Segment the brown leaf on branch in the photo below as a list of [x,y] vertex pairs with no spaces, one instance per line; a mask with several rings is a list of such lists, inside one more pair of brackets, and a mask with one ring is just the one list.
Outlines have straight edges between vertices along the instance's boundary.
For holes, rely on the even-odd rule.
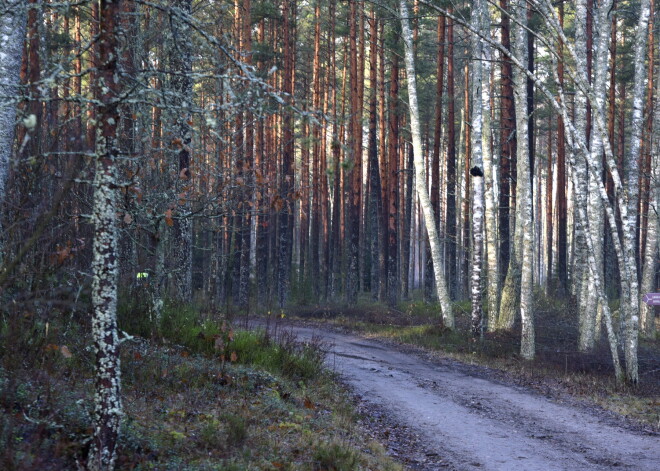
[[174,224],[172,217],[172,211],[173,210],[169,209],[165,211],[165,220],[166,224],[170,227],[172,227]]

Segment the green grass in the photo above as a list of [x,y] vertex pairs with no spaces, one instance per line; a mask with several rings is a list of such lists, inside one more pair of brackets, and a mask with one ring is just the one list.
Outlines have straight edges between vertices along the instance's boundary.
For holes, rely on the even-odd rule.
[[[121,350],[124,415],[117,469],[202,470],[329,470],[360,469],[401,470],[400,466],[387,457],[380,445],[367,438],[358,425],[347,393],[323,367],[324,349],[320,341],[298,344],[291,336],[269,337],[264,332],[235,330],[224,319],[187,307],[165,305],[161,325],[152,326],[147,313],[137,304],[120,307],[120,327],[130,333],[146,335],[124,343]],[[55,470],[76,469],[76,462],[84,462],[91,433],[93,359],[84,322],[46,323],[30,317],[12,319],[0,317],[0,470],[33,469]]]

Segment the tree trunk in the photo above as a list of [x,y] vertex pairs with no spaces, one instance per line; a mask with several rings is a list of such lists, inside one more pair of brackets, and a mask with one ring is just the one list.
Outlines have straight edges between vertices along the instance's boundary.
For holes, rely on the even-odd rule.
[[[490,104],[487,85],[490,77],[490,50],[479,37],[473,36],[472,43],[472,53],[476,59],[472,63],[472,85],[471,89],[473,106],[471,121],[472,137],[471,149],[472,153],[470,161],[473,166],[470,171],[472,187],[472,248],[471,297],[471,325],[473,337],[483,334],[482,292],[481,281],[483,250],[484,189],[483,166],[483,152],[488,149],[490,110]],[[482,0],[473,3],[472,24],[475,30],[489,31],[490,27],[490,22],[487,15],[487,8]]]
[[[434,122],[435,126],[434,128],[433,151],[431,163],[431,203],[433,207],[437,230],[440,231],[441,220],[440,189],[440,153],[442,134],[443,99],[444,79],[445,45],[445,32],[446,18],[440,14],[437,21],[437,34],[438,50],[436,86],[436,105]],[[425,274],[425,297],[429,300],[434,281],[433,276],[433,263],[429,244],[426,245],[427,259]]]
[[[568,218],[567,189],[566,160],[566,145],[565,128],[562,114],[559,112],[557,120],[557,191],[555,206],[557,224],[557,251],[556,274],[560,291],[566,293],[568,289],[568,239],[567,222]],[[558,58],[557,71],[559,86],[563,88],[564,84],[563,42],[559,39],[558,44]],[[560,27],[563,28],[564,20],[564,13],[563,0],[560,0],[558,14]]]
[[[278,302],[279,308],[284,308],[288,301],[291,272],[291,264],[293,241],[293,200],[292,202],[294,179],[294,134],[293,111],[286,108],[283,112],[283,144],[283,151],[282,155],[280,192],[279,196],[281,205],[279,212],[279,246],[277,270],[277,282]],[[295,9],[295,0],[285,0],[283,8],[282,18],[284,59],[283,84],[283,91],[287,96],[287,100],[290,101],[294,88],[294,51],[295,37],[293,25],[295,18],[292,13]]]
[[[513,73],[516,128],[518,134],[516,155],[517,159],[517,207],[519,218],[516,224],[516,230],[521,232],[522,245],[515,249],[521,251],[520,307],[520,313],[522,322],[521,345],[521,355],[524,359],[531,360],[535,355],[535,342],[534,319],[532,290],[533,286],[533,235],[532,204],[532,184],[530,172],[530,160],[528,135],[527,100],[527,77],[523,70],[516,68]],[[523,0],[515,0],[514,13],[517,20],[514,30],[513,53],[522,61],[527,61],[528,54],[527,29],[527,6]]]
[[[312,194],[311,231],[310,254],[310,268],[309,273],[314,300],[320,299],[320,266],[321,254],[320,249],[321,243],[320,239],[322,219],[321,208],[325,202],[321,200],[322,181],[325,177],[325,168],[321,164],[321,133],[326,132],[315,122],[312,129],[312,176],[313,182],[311,190]],[[314,48],[312,85],[313,95],[312,102],[313,112],[319,112],[321,107],[322,88],[320,52],[321,30],[321,1],[317,0],[314,11]]]
[[406,0],[400,0],[400,12],[402,28],[402,33],[405,49],[405,58],[408,88],[411,130],[413,143],[414,159],[417,192],[424,217],[433,259],[436,282],[437,295],[441,306],[444,325],[450,329],[454,329],[454,318],[450,299],[442,269],[442,261],[440,255],[440,245],[434,216],[428,192],[425,166],[422,149],[421,132],[419,124],[419,112],[417,100],[417,92],[412,35],[409,24]]
[[[241,231],[242,249],[240,253],[240,272],[238,296],[238,307],[246,311],[249,307],[251,268],[251,262],[256,242],[254,233],[252,229],[253,221],[256,216],[253,209],[254,205],[253,177],[254,165],[253,158],[254,142],[254,126],[252,113],[248,111],[242,116],[245,129],[244,146],[241,150],[242,160],[242,167],[239,171],[243,174],[244,187],[241,212],[243,216],[242,220]],[[240,9],[239,22],[240,34],[240,49],[245,63],[251,66],[251,50],[252,46],[251,31],[251,0],[243,0]],[[252,207],[248,206],[248,201],[253,201]],[[236,131],[243,133],[242,128]]]
[[448,57],[447,72],[447,88],[448,106],[446,172],[446,186],[445,251],[446,256],[445,263],[447,278],[451,284],[449,288],[450,296],[455,297],[456,289],[456,240],[457,236],[456,221],[456,148],[455,125],[455,102],[454,79],[454,21],[448,17],[447,26]]
[[352,305],[356,304],[359,285],[360,234],[361,230],[360,225],[362,182],[362,167],[361,116],[359,82],[357,37],[358,33],[357,28],[357,0],[349,0],[350,11],[349,15],[350,67],[350,122],[348,139],[351,158],[351,168],[348,173],[350,180],[349,184],[348,217],[347,225],[348,259],[346,286],[346,292],[347,302]]
[[641,142],[643,131],[644,92],[644,82],[646,74],[645,61],[650,11],[650,0],[642,0],[635,38],[633,105],[631,125],[631,143],[626,164],[626,173],[627,179],[626,192],[628,199],[628,213],[623,222],[625,261],[629,277],[624,283],[629,283],[628,299],[623,299],[623,306],[625,315],[624,348],[627,380],[631,383],[637,383],[639,379],[637,355],[639,328],[639,295],[637,258],[635,253],[636,241],[636,228],[637,202],[634,196],[638,194],[639,187],[639,165]]
[[101,0],[101,13],[98,74],[101,92],[99,98],[96,158],[96,168],[94,182],[94,204],[92,218],[94,228],[92,275],[92,331],[96,358],[95,367],[94,432],[86,468],[94,471],[113,470],[122,410],[120,387],[120,365],[118,332],[116,314],[117,302],[118,261],[117,238],[117,163],[116,134],[119,121],[118,100],[120,89],[117,67],[119,48],[117,32],[121,3]]
[[[505,279],[508,271],[512,242],[510,238],[511,219],[510,219],[512,192],[511,172],[516,160],[516,122],[512,82],[513,71],[511,62],[508,58],[502,57],[501,68],[500,142],[499,197],[499,238],[500,242],[499,265],[501,279]],[[500,6],[502,10],[501,23],[501,44],[507,51],[511,51],[510,36],[509,0],[500,0]]]
[[[650,203],[647,209],[647,224],[646,245],[640,291],[642,295],[653,291],[657,288],[656,279],[657,256],[659,243],[660,229],[660,218],[658,214],[660,206],[660,99],[656,99],[654,106],[653,115],[655,135],[648,137],[652,138],[651,151],[652,158],[651,165],[652,172],[650,176],[653,183],[650,187]],[[655,338],[655,308],[640,301],[640,329],[643,335],[648,338]],[[660,80],[656,84],[658,97],[660,97]]]
[[375,8],[373,7],[370,20],[370,73],[369,124],[368,156],[369,162],[369,188],[370,194],[369,219],[371,228],[370,241],[370,249],[372,266],[371,271],[372,294],[376,299],[380,290],[380,283],[385,282],[380,277],[380,269],[379,265],[381,245],[378,241],[382,240],[380,235],[384,230],[384,223],[382,207],[382,193],[378,154],[377,129],[378,116],[377,111],[377,90],[379,86],[377,70],[378,52],[378,27]]
[[[3,98],[0,110],[0,203],[4,201],[6,190],[5,186],[8,177],[10,162],[13,151],[16,123],[16,105],[20,97],[19,91],[20,73],[23,49],[23,43],[25,38],[27,23],[27,4],[22,0],[9,0],[6,6],[6,10],[0,17],[0,48],[3,52],[0,57],[0,94]],[[4,242],[0,237],[0,264],[3,260]],[[39,123],[35,123],[31,126],[33,128]],[[14,98],[8,100],[9,96]],[[33,124],[28,121],[28,125]]]
[[186,21],[191,12],[192,0],[176,0],[173,6],[178,14],[172,22],[172,36],[170,47],[171,90],[174,95],[173,100],[174,107],[172,119],[172,141],[170,145],[178,160],[178,176],[176,180],[176,197],[181,203],[178,211],[179,216],[175,221],[176,236],[174,239],[178,247],[175,261],[176,295],[180,301],[188,303],[192,300],[192,222],[189,215],[190,211],[191,183],[192,175],[190,171],[192,138],[191,111],[193,105],[192,62],[193,56],[190,27]]
[[387,229],[384,233],[384,248],[387,279],[387,298],[389,306],[394,306],[399,300],[398,240],[399,234],[397,221],[399,196],[399,125],[398,100],[399,70],[398,55],[393,56],[391,70],[388,150],[388,165],[385,173],[386,177],[383,185],[386,190],[384,197],[383,208],[386,212],[385,217],[387,221]]

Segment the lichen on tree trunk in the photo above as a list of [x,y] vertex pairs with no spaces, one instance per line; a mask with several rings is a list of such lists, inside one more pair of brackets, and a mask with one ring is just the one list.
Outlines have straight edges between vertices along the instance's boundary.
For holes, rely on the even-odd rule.
[[94,229],[92,272],[92,333],[96,358],[95,367],[95,389],[93,423],[93,436],[87,464],[88,470],[113,470],[122,412],[119,346],[116,311],[117,307],[118,262],[117,235],[117,160],[116,137],[119,120],[119,102],[120,80],[117,64],[119,55],[118,31],[121,2],[101,0],[101,19],[99,41],[99,79],[100,101],[98,112],[95,176],[94,181],[94,204],[92,218]]

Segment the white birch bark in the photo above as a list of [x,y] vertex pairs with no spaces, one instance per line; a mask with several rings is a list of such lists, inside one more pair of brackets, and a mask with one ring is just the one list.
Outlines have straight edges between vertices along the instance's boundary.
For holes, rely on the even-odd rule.
[[120,55],[116,30],[119,26],[119,5],[108,0],[102,0],[100,6],[101,15],[99,42],[99,67],[98,88],[101,92],[98,110],[94,188],[94,205],[91,219],[94,227],[92,270],[92,332],[96,359],[95,364],[95,387],[92,441],[86,468],[93,471],[108,471],[114,468],[122,412],[119,345],[117,321],[118,250],[117,237],[117,159],[116,138],[119,115],[118,109],[119,77],[117,66]]
[[410,28],[406,0],[400,0],[399,4],[403,38],[405,49],[405,60],[409,101],[409,108],[416,180],[416,189],[424,216],[432,256],[437,293],[441,308],[444,324],[447,328],[451,329],[455,328],[454,316],[445,278],[442,269],[442,261],[440,255],[440,244],[433,211],[428,192],[425,165],[423,155],[417,96],[414,56],[412,40],[412,33]]
[[[527,66],[516,57],[510,54],[497,42],[485,37],[485,40],[508,57],[516,68],[527,73],[528,77],[532,79],[538,90],[542,92],[555,111],[562,115],[569,147],[578,147],[586,156],[587,150],[585,136],[578,133],[572,121],[565,97],[557,76],[556,57],[550,56],[553,63],[552,71],[559,90],[560,100],[554,94],[537,75],[527,72]],[[613,329],[611,314],[603,294],[602,280],[597,270],[591,249],[591,238],[587,238],[589,268],[599,275],[594,275],[594,288],[599,294],[599,301],[603,306],[603,318],[605,323],[617,381],[623,380],[623,376],[618,354],[618,341]],[[604,117],[597,114],[595,116],[596,130],[600,135],[603,142],[608,168],[613,178],[617,201],[623,219],[627,218],[628,193],[624,190],[607,134]],[[546,0],[535,2],[538,12],[543,14],[550,31],[556,41],[561,40],[566,45],[570,44],[564,33],[552,4]],[[623,242],[616,236],[613,241],[622,278],[622,289],[628,289],[626,280],[630,278],[629,264],[624,263]],[[613,234],[618,234],[613,207],[609,204],[609,198],[603,185],[598,189],[606,211],[608,227]],[[421,3],[441,13],[475,34],[482,36],[481,32],[472,28],[464,21],[446,9],[431,4],[424,0],[420,0]],[[571,78],[584,90],[590,90],[587,78],[567,69]],[[575,172],[571,170],[575,168],[575,153],[569,153],[569,174],[576,185]],[[575,60],[575,51],[570,47],[566,47],[566,52]],[[606,9],[611,5],[611,1],[601,5]],[[577,214],[584,219],[587,219],[586,210],[584,216]],[[589,99],[593,94],[589,91]],[[578,209],[585,208],[578,205]]]
[[190,169],[192,155],[192,140],[191,111],[193,107],[193,90],[192,67],[193,55],[190,26],[188,22],[192,6],[191,0],[176,0],[171,4],[177,15],[171,23],[172,27],[169,48],[170,85],[173,105],[169,119],[172,128],[171,132],[172,140],[171,144],[173,165],[177,168],[176,191],[175,198],[183,200],[183,204],[179,205],[179,216],[175,220],[175,241],[178,247],[174,258],[175,262],[174,271],[176,283],[175,292],[181,302],[186,303],[192,301],[192,267],[193,241],[190,198],[192,175]]
[[[481,278],[483,254],[484,185],[483,170],[483,129],[485,110],[484,112],[483,90],[486,90],[486,102],[488,102],[487,86],[489,75],[489,71],[484,52],[484,46],[482,40],[474,35],[471,41],[473,58],[471,66],[472,74],[471,87],[472,105],[471,128],[471,157],[472,209],[472,262],[470,282],[471,316],[472,335],[477,336],[483,332],[483,324]],[[471,22],[475,28],[484,28],[484,14],[485,6],[483,0],[478,0],[473,3],[472,18]]]
[[[573,218],[575,222],[571,266],[571,289],[578,301],[578,310],[579,332],[582,333],[585,321],[586,301],[588,289],[588,280],[584,279],[588,274],[584,262],[586,255],[586,243],[585,238],[588,232],[585,222],[574,214]],[[587,7],[586,0],[577,0],[575,8],[575,68],[580,75],[587,77],[587,34],[586,29]],[[571,148],[570,151],[579,153],[575,161],[576,184],[574,188],[574,197],[578,200],[588,200],[588,183],[586,153],[579,148]],[[587,108],[588,100],[586,91],[578,87],[575,92],[575,127],[578,134],[587,137]],[[577,211],[576,205],[572,205],[573,211]]]
[[[600,188],[602,184],[603,162],[602,156],[604,149],[602,136],[593,128],[591,135],[590,157],[589,164],[592,168],[589,174],[589,204],[588,211],[590,234],[593,244],[597,268],[604,276],[604,235],[605,227],[603,202],[600,197]],[[596,45],[593,57],[593,87],[595,100],[591,103],[593,114],[604,116],[606,112],[606,103],[608,76],[610,61],[609,45],[611,37],[612,21],[607,16],[611,13],[602,6],[594,13],[594,41]],[[593,290],[589,290],[586,307],[589,311],[586,320],[582,346],[586,350],[591,350],[600,336],[600,325],[602,321],[602,306]]]
[[[16,121],[16,105],[19,99],[19,86],[22,55],[27,23],[27,2],[23,0],[4,0],[2,4],[2,10],[0,14],[0,204],[4,200],[6,189],[5,189],[14,142]],[[0,264],[3,260],[4,244],[2,238],[0,238]]]
[[[497,215],[496,196],[498,191],[496,187],[497,177],[494,166],[494,158],[491,146],[491,111],[490,100],[492,73],[491,63],[492,59],[492,46],[484,41],[483,48],[482,79],[482,111],[483,117],[482,144],[485,212],[484,216],[485,228],[485,252],[487,271],[487,284],[486,291],[488,311],[487,329],[491,332],[495,330],[499,307],[499,269],[497,233]],[[489,32],[491,22],[489,10],[487,6],[482,17],[484,27]],[[497,142],[493,147],[498,148]]]
[[[660,219],[659,215],[660,209],[660,81],[658,79],[656,89],[657,93],[653,111],[654,120],[653,127],[654,131],[652,152],[650,202],[647,214],[648,222],[647,242],[643,266],[640,293],[642,295],[655,291],[655,281],[657,261],[657,255],[660,229]],[[640,328],[643,335],[648,338],[655,338],[655,308],[640,300]]]
[[[655,281],[657,260],[658,241],[658,237],[660,230],[660,220],[658,214],[660,199],[657,188],[655,191],[655,203],[650,204],[648,210],[648,224],[646,248],[643,267],[640,294],[643,295],[651,292],[655,292]],[[643,336],[652,339],[655,335],[655,316],[654,307],[640,301],[640,328]],[[653,157],[653,163],[655,167],[653,171],[653,180],[657,183],[660,176],[660,159],[658,159],[658,151],[656,150]]]
[[[116,217],[117,207],[115,190],[117,179],[116,175],[114,142],[98,133],[96,172],[94,183],[94,206],[92,218],[95,227],[94,231],[92,273],[92,300],[93,310],[92,325],[94,345],[96,357],[96,388],[94,400],[94,437],[88,467],[92,470],[104,470],[113,469],[116,456],[116,441],[122,414],[120,374],[119,344],[116,314],[117,304],[118,258]],[[112,118],[105,115],[106,120]]]
[[[484,100],[482,147],[483,157],[485,209],[485,250],[487,269],[487,281],[488,331],[495,331],[499,307],[499,265],[497,245],[497,207],[495,201],[495,186],[496,176],[493,164],[493,156],[490,150],[490,142],[484,142],[491,136],[491,122],[490,101],[486,104]],[[489,57],[493,56],[488,49],[490,45],[484,45],[487,65],[482,66],[490,68]],[[482,81],[482,94],[490,92]]]
[[[519,246],[521,278],[520,285],[520,313],[522,322],[521,343],[521,356],[526,359],[533,359],[535,355],[535,338],[532,287],[533,275],[533,241],[532,198],[528,138],[527,87],[527,76],[525,72],[515,67],[513,75],[514,100],[516,113],[517,145],[517,212],[520,217],[516,232],[522,241]],[[527,6],[525,1],[517,0],[512,3],[518,21],[512,29],[512,52],[522,61],[526,61],[528,56],[527,27]]]
[[[623,381],[623,371],[620,363],[618,349],[618,340],[613,328],[612,318],[604,291],[604,287],[600,271],[598,271],[593,249],[592,240],[589,236],[586,240],[587,248],[587,263],[592,275],[593,284],[592,288],[598,295],[598,300],[601,305],[604,319],[617,382]],[[581,147],[584,153],[586,149],[586,142],[578,140],[583,136],[576,133],[575,128],[569,119],[569,114],[565,105],[566,101],[562,87],[557,74],[556,61],[553,60],[553,73],[559,91],[560,101],[555,103],[557,111],[562,114],[569,148]],[[582,220],[587,219],[585,194],[577,194],[576,210],[576,216]],[[568,152],[569,160],[570,176],[573,181],[574,187],[578,185],[578,176],[575,170],[576,166],[576,152]],[[615,250],[620,256],[621,248],[618,239],[614,239]],[[608,219],[613,225],[613,213],[610,207],[606,206],[608,213]],[[605,189],[601,188],[601,195]]]
[[642,136],[646,70],[645,64],[648,26],[650,11],[650,0],[642,0],[635,38],[634,76],[633,95],[633,108],[631,125],[632,129],[630,149],[624,163],[627,173],[628,213],[627,218],[623,218],[625,261],[630,276],[628,298],[623,300],[622,306],[624,313],[625,326],[624,331],[624,352],[626,364],[626,375],[628,382],[637,383],[639,379],[637,354],[639,330],[639,296],[638,275],[636,253],[636,232],[637,196],[639,189],[639,161]]

